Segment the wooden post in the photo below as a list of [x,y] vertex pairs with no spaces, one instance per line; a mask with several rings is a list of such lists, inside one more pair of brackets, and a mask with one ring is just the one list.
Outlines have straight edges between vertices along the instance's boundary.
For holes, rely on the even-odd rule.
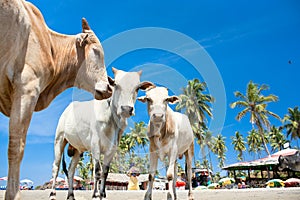
[[236,182],[236,172],[234,168],[233,172],[234,178]]
[[270,180],[270,173],[269,166],[267,166],[267,167],[268,180]]

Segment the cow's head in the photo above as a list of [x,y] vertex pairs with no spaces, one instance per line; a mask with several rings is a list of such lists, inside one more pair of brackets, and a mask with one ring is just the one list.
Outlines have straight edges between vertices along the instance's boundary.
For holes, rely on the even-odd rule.
[[153,83],[145,81],[144,82],[140,82],[140,78],[142,71],[136,72],[127,72],[113,68],[112,69],[115,79],[114,86],[114,90],[112,100],[112,104],[118,116],[119,116],[127,118],[133,115],[134,115],[134,105],[136,101],[137,95],[139,89],[145,90],[152,87],[156,87]]
[[144,103],[147,102],[148,106],[148,111],[150,118],[151,123],[159,125],[159,126],[165,122],[166,116],[167,107],[168,103],[169,103],[173,104],[178,102],[179,98],[176,96],[169,96],[168,93],[168,89],[164,87],[158,87],[151,89],[146,92],[146,96],[140,97],[139,96],[138,100]]
[[99,40],[95,34],[90,28],[87,21],[83,17],[82,22],[82,33],[76,35],[76,43],[78,62],[80,68],[76,79],[76,83],[78,87],[86,90],[94,94],[94,97],[99,100],[109,98],[112,94],[112,90],[109,84],[105,65],[104,60],[104,52],[101,44]]

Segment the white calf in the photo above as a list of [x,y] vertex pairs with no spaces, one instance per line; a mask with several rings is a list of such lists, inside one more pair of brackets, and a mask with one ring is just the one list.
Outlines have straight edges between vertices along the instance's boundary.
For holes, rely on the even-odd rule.
[[146,192],[144,200],[152,200],[152,192],[154,177],[157,166],[158,159],[163,160],[165,156],[168,156],[169,162],[169,166],[167,172],[167,178],[169,182],[169,187],[168,200],[177,199],[175,187],[177,171],[176,161],[178,157],[185,155],[187,167],[187,177],[189,188],[189,193],[188,195],[189,199],[193,199],[191,179],[192,175],[192,160],[194,153],[194,138],[191,126],[188,117],[185,115],[174,111],[166,104],[176,102],[179,100],[177,96],[168,96],[168,92],[167,88],[162,87],[159,87],[148,90],[146,96],[138,98],[139,101],[148,103],[148,112],[150,117],[150,121],[148,127],[148,135],[150,142],[150,165],[149,184],[147,194]]
[[[80,158],[80,154],[86,151],[91,151],[93,158],[94,165],[95,187],[93,195],[93,199],[101,199],[102,197],[106,197],[105,188],[106,179],[108,174],[110,163],[117,149],[122,134],[127,125],[127,119],[134,114],[134,104],[136,100],[138,90],[140,89],[144,90],[155,85],[150,82],[140,82],[140,78],[141,72],[126,72],[113,68],[115,79],[113,95],[111,99],[99,101],[95,100],[84,102],[74,102],[69,105],[63,113],[59,121],[56,133],[55,144],[55,160],[53,164],[52,177],[56,180],[63,151],[66,144],[69,143],[74,149],[74,154],[69,167],[68,177],[69,189],[67,199],[74,199],[73,188],[73,178],[76,166]],[[52,190],[50,195],[50,199],[56,199],[55,194],[55,181],[53,181]],[[104,156],[103,166],[101,166],[100,159],[102,153]],[[101,178],[100,193],[99,190],[99,182]]]

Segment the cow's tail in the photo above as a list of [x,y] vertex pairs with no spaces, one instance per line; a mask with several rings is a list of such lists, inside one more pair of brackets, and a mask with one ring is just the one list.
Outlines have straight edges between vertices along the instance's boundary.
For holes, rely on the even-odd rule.
[[68,172],[65,160],[65,156],[63,151],[63,153],[62,157],[63,155],[62,160],[62,167],[64,172],[68,179]]

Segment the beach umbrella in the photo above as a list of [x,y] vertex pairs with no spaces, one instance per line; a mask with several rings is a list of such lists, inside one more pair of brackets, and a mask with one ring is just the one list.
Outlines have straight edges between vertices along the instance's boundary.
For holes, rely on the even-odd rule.
[[33,181],[28,179],[24,179],[19,182],[21,183],[32,184],[33,186]]
[[83,181],[83,179],[82,178],[78,176],[74,176],[73,180],[74,179],[76,181]]
[[7,177],[2,177],[1,176],[0,181],[2,180],[7,181]]
[[[60,177],[57,177],[56,180],[56,182],[64,182],[66,180]],[[50,182],[53,182],[53,178],[52,179],[51,177]]]
[[210,189],[215,189],[219,187],[219,184],[217,183],[212,183],[208,185],[207,188]]
[[292,187],[299,186],[300,184],[300,179],[296,178],[291,178],[287,179],[285,182],[284,180],[285,187]]
[[202,190],[209,189],[205,186],[199,186],[194,189],[196,190]]
[[182,187],[186,185],[186,183],[185,182],[180,180],[176,180],[176,185],[174,186],[178,187]]
[[266,183],[267,187],[284,187],[285,184],[284,183],[281,179],[274,179],[270,180]]
[[236,181],[232,178],[227,177],[220,179],[218,183],[222,186],[229,185],[235,182]]

